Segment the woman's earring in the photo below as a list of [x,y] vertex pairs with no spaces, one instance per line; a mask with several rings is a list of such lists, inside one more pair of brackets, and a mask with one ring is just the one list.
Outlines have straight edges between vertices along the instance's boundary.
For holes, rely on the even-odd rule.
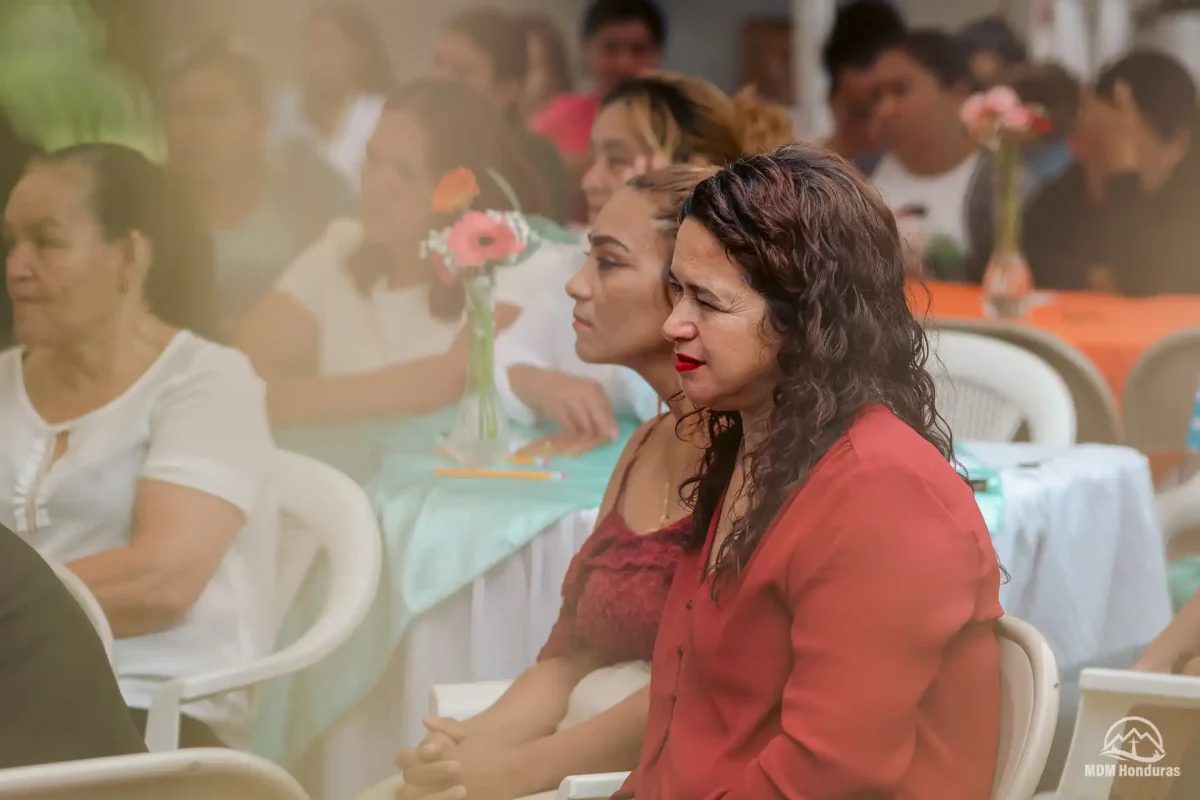
[[123,295],[127,294],[129,289],[129,282],[127,278],[122,278],[119,283],[119,293]]

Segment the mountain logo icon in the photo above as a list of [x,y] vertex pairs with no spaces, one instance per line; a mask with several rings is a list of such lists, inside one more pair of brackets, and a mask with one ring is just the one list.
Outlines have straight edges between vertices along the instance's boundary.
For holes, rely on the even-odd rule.
[[1109,728],[1104,738],[1104,747],[1099,754],[1120,761],[1129,761],[1150,764],[1160,761],[1166,755],[1162,736],[1157,727],[1147,719],[1140,717],[1128,717],[1120,719]]

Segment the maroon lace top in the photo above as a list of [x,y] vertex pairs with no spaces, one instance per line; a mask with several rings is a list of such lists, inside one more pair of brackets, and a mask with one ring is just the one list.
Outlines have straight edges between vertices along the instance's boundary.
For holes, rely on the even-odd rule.
[[661,615],[691,519],[686,517],[664,528],[643,534],[633,531],[618,511],[630,473],[637,456],[636,452],[623,474],[614,508],[597,525],[569,566],[562,589],[562,608],[548,640],[539,655],[539,660],[561,656],[587,649],[598,655],[605,664],[651,659]]

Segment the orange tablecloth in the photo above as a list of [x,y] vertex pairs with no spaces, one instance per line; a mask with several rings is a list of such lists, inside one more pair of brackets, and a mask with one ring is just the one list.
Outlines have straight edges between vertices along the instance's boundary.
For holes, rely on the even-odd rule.
[[[1027,321],[1065,339],[1089,357],[1106,378],[1119,402],[1129,372],[1139,357],[1156,341],[1183,327],[1200,324],[1200,296],[1163,296],[1148,298],[1129,298],[1092,292],[1055,292],[1048,303],[1033,309]],[[983,319],[983,311],[980,287],[937,282],[928,282],[931,317],[950,319]],[[921,312],[922,294],[918,288],[914,293],[917,313]]]

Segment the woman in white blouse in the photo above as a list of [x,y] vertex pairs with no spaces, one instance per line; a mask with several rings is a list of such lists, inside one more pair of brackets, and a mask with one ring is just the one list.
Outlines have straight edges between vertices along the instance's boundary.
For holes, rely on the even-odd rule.
[[326,4],[315,9],[309,17],[303,45],[304,79],[302,88],[284,93],[278,100],[275,116],[274,133],[278,139],[306,139],[315,144],[351,185],[357,186],[366,144],[378,120],[392,79],[387,51],[377,23],[361,8],[348,4]]
[[[433,411],[457,400],[464,389],[467,359],[462,288],[439,281],[430,262],[419,257],[419,246],[432,230],[448,223],[431,209],[433,191],[442,177],[461,166],[474,172],[481,191],[474,207],[501,210],[512,208],[508,193],[492,175],[501,174],[527,214],[545,213],[545,188],[515,147],[503,123],[485,99],[470,88],[454,82],[424,79],[400,88],[390,98],[369,144],[362,179],[362,222],[346,220],[331,224],[324,237],[298,258],[243,323],[240,344],[268,383],[271,415],[276,423],[324,422]],[[525,299],[545,285],[562,286],[573,265],[548,246],[530,261],[498,271],[498,326],[504,328],[517,316]]]
[[[75,146],[36,160],[12,192],[5,210],[5,235],[8,240],[7,287],[13,300],[16,335],[23,345],[0,355],[0,520],[47,557],[66,564],[95,594],[116,635],[116,665],[123,696],[141,726],[153,688],[163,680],[240,665],[269,651],[273,643],[272,584],[277,510],[269,478],[274,449],[265,413],[264,390],[245,357],[177,326],[204,305],[190,260],[206,241],[156,167],[132,150],[111,144]],[[247,697],[237,695],[185,706],[181,728],[183,745],[241,744],[250,724]]]

